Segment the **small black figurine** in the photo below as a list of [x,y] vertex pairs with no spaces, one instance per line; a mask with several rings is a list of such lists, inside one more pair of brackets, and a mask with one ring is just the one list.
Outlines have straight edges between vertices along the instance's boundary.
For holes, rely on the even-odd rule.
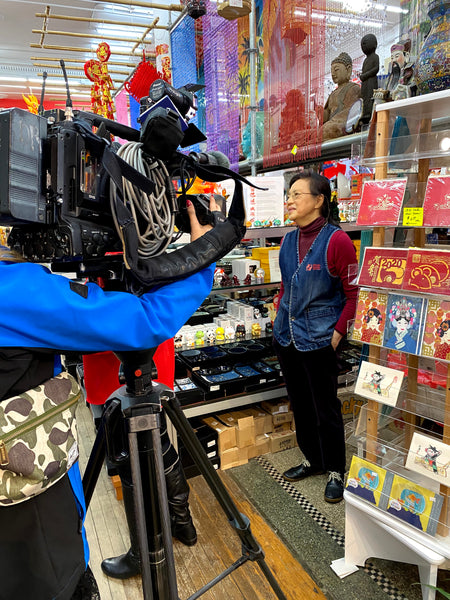
[[362,66],[362,71],[360,75],[361,85],[361,96],[363,100],[363,113],[361,119],[362,123],[367,124],[371,119],[373,104],[373,94],[374,90],[378,89],[378,80],[377,76],[379,69],[379,57],[375,52],[377,45],[377,39],[375,35],[371,34],[366,34],[361,40],[361,48],[366,57]]

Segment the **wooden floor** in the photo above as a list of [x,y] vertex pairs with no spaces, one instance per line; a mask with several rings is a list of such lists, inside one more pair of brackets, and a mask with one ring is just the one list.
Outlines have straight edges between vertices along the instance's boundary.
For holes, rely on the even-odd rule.
[[[185,600],[238,559],[241,555],[241,540],[228,523],[226,516],[201,476],[188,480],[191,487],[190,506],[198,534],[198,543],[193,547],[187,547],[174,539],[174,551],[179,599]],[[99,585],[102,600],[139,600],[143,598],[141,581],[138,576],[122,582],[107,577],[101,572],[100,563],[105,558],[118,555],[128,550],[128,533],[122,501],[117,500],[113,484],[103,468],[89,508],[86,523],[86,528],[91,554],[90,564]],[[263,549],[266,563],[278,582],[288,600],[326,600],[323,594],[271,529],[249,503],[226,472],[219,473],[241,513],[245,514],[250,520],[252,533]],[[270,600],[276,597],[257,563],[248,561],[202,596],[206,600]],[[78,411],[78,418],[81,450],[80,461],[83,470],[95,436],[89,409],[82,406]]]

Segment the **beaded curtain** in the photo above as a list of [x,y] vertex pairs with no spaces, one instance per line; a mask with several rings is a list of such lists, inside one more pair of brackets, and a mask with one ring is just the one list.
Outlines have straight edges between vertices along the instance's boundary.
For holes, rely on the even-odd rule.
[[228,21],[217,14],[217,4],[207,0],[207,14],[202,17],[205,95],[205,106],[207,147],[211,150],[219,150],[228,157],[232,165],[236,165],[239,157],[239,103],[238,52],[238,30],[236,20]]
[[319,155],[321,139],[321,108],[324,104],[323,91],[325,47],[325,16],[326,0],[286,0],[282,2],[275,0],[266,0],[264,4],[263,17],[264,64],[265,132],[263,167],[272,166]]
[[[176,27],[172,30],[170,38],[172,58],[172,85],[177,88],[190,84],[202,83],[198,58],[199,53],[197,49],[201,44],[201,36],[197,42],[198,23],[202,20],[194,21],[191,17],[186,17],[179,21]],[[190,122],[197,126],[204,132],[201,124],[203,92],[195,92],[198,99],[199,110]],[[188,148],[191,151],[200,151],[200,146],[197,144]]]

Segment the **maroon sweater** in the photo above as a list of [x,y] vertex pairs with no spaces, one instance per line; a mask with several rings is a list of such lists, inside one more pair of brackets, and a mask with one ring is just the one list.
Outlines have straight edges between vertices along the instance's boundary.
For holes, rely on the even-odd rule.
[[[339,230],[332,235],[329,243],[327,253],[327,262],[330,273],[334,276],[338,276],[341,280],[346,300],[344,308],[335,328],[342,335],[346,335],[349,322],[354,319],[356,308],[358,288],[350,283],[348,269],[349,265],[357,264],[356,251],[351,239],[343,230]],[[301,262],[318,234],[327,221],[324,217],[319,217],[311,223],[304,227],[299,228],[299,258]],[[279,294],[280,300],[284,290],[284,286],[282,281]]]

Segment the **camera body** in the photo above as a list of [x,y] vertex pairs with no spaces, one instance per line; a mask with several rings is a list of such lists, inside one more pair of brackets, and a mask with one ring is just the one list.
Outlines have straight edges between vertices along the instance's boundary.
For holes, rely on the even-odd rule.
[[[128,140],[141,141],[145,153],[148,157],[171,162],[171,169],[178,164],[172,159],[178,148],[205,140],[205,136],[189,121],[197,107],[195,94],[184,87],[177,90],[162,80],[156,80],[150,89],[149,96],[141,101],[141,132],[90,113],[75,111],[73,120],[65,119],[63,111],[48,111],[42,116],[17,108],[0,111],[0,224],[12,227],[7,243],[30,261],[65,263],[95,261],[122,250],[122,244],[111,211],[110,188],[110,176],[105,170],[103,156],[111,134],[116,134]],[[179,227],[187,222],[183,219],[176,221]],[[92,130],[93,126],[98,127],[96,135]],[[66,268],[60,266],[59,270],[70,270]]]
[[28,259],[45,262],[61,259],[71,260],[75,257],[97,257],[120,250],[120,243],[113,223],[109,206],[108,187],[101,159],[101,143],[96,143],[95,139],[84,135],[75,121],[57,121],[16,108],[0,111],[0,224],[13,227],[8,243]]

